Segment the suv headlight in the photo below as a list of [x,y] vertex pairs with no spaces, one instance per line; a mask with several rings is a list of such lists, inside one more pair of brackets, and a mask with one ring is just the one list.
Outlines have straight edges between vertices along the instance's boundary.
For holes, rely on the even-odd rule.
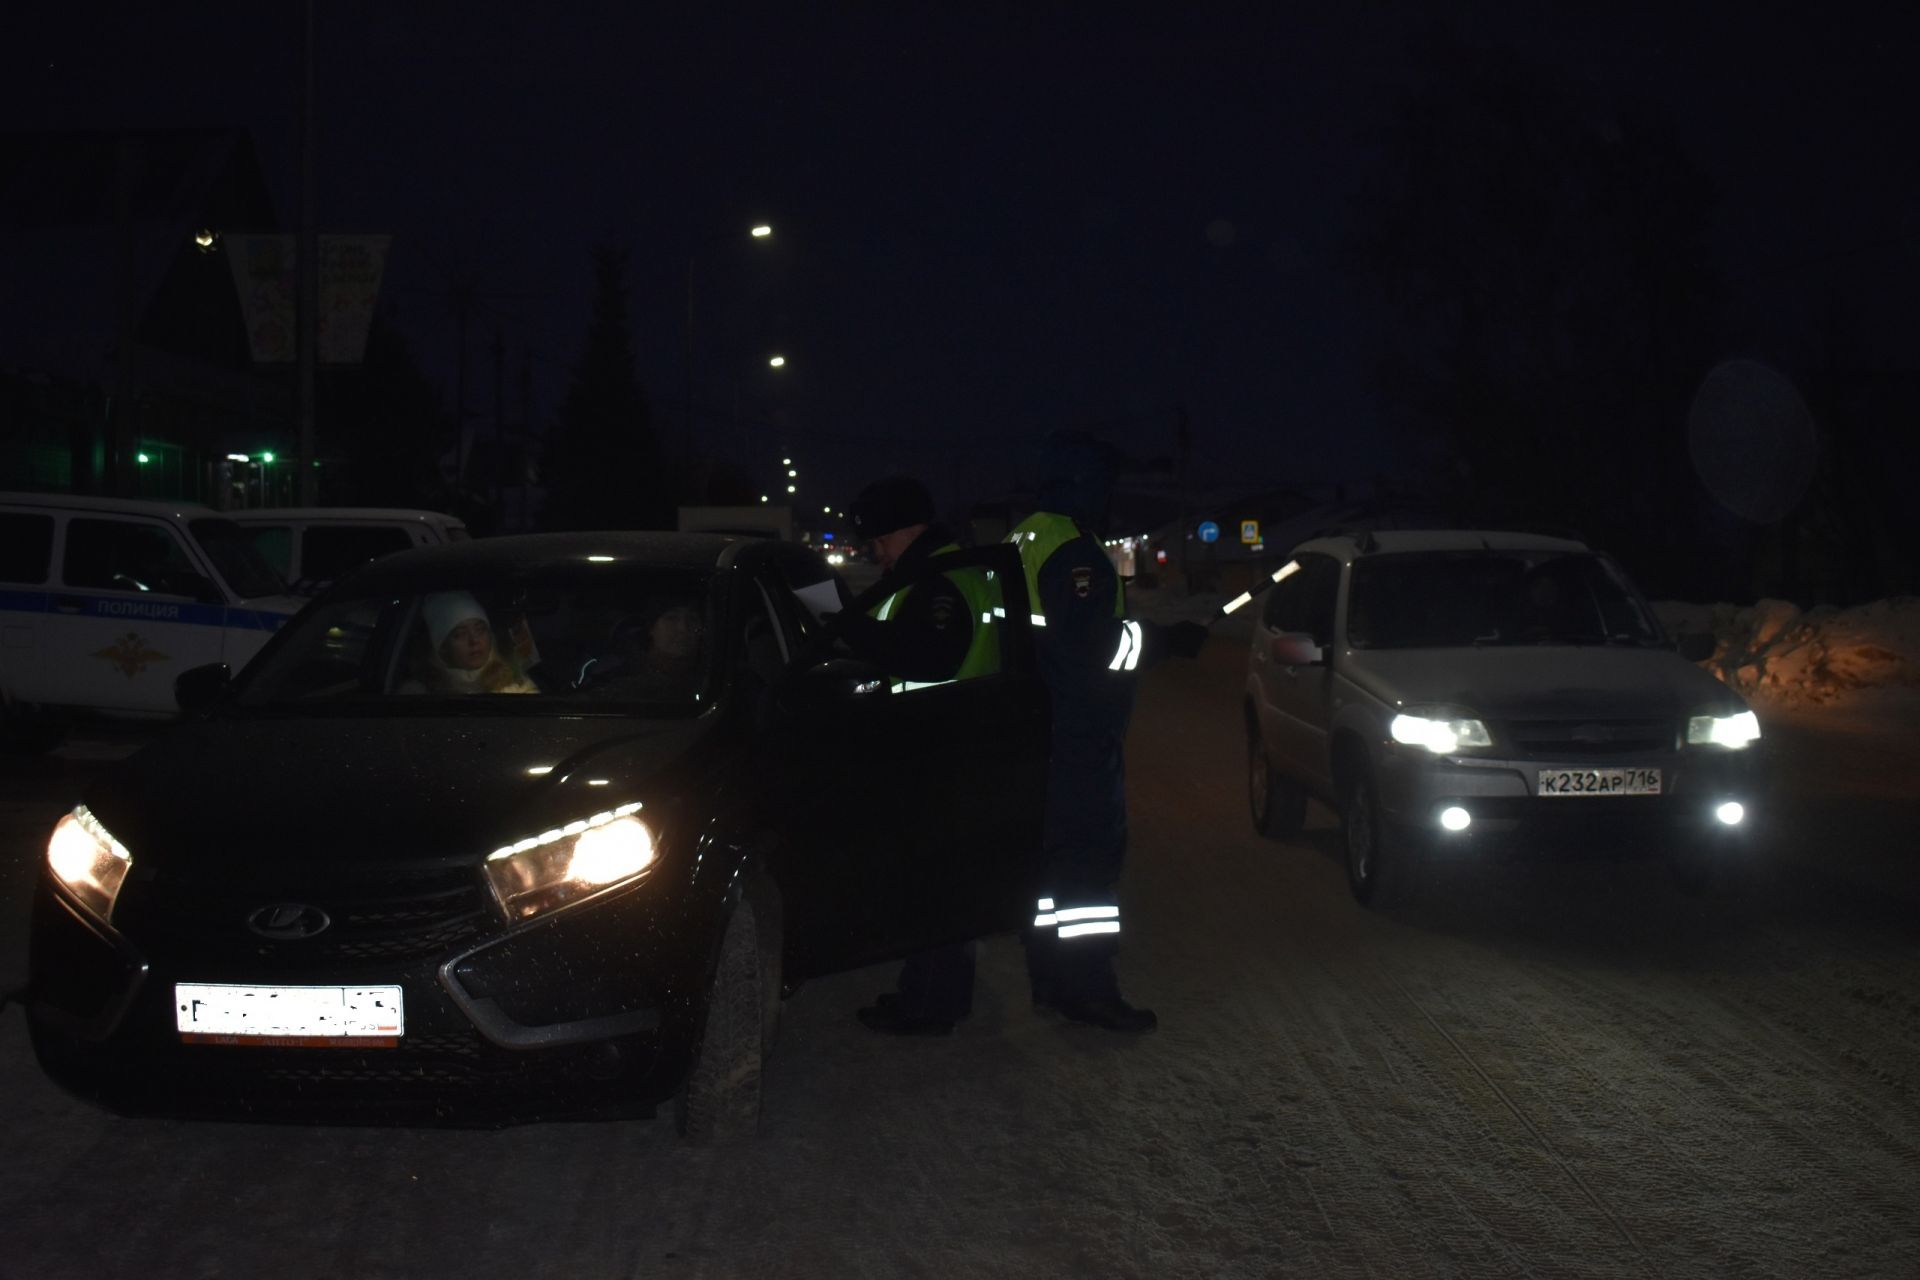
[[1473,718],[1461,718],[1404,713],[1395,715],[1390,725],[1391,736],[1398,743],[1423,747],[1437,754],[1449,754],[1462,747],[1488,747],[1492,745],[1490,736],[1483,722]]
[[108,922],[115,900],[131,864],[130,852],[101,824],[85,805],[79,805],[58,821],[49,839],[46,856],[51,875],[83,906],[103,923]]
[[1694,716],[1689,719],[1686,740],[1689,745],[1718,745],[1730,748],[1743,748],[1762,737],[1757,715],[1752,711],[1748,710],[1729,716]]
[[521,840],[489,854],[484,870],[499,904],[509,921],[528,919],[645,874],[656,861],[655,839],[649,827],[636,815],[642,806],[637,801]]

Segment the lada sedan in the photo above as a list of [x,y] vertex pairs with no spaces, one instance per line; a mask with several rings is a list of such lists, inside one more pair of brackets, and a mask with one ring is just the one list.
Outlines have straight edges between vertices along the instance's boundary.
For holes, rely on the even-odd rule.
[[1501,532],[1385,531],[1314,539],[1297,548],[1266,595],[1251,647],[1244,702],[1251,812],[1257,830],[1280,837],[1299,830],[1311,795],[1340,813],[1349,886],[1362,903],[1384,903],[1409,893],[1423,864],[1493,851],[1541,852],[1582,847],[1667,857],[1687,887],[1702,888],[1739,856],[1755,805],[1757,717],[1739,696],[1687,660],[1702,655],[1668,638],[1620,566],[1575,540]]
[[[46,1072],[71,1090],[126,1114],[484,1123],[576,1115],[643,1115],[671,1099],[683,1131],[696,1137],[751,1131],[782,993],[804,978],[1014,926],[1032,896],[1026,875],[1039,839],[1047,712],[1031,663],[1025,597],[1005,601],[999,675],[896,689],[883,672],[834,653],[817,615],[837,604],[837,585],[817,556],[794,544],[711,535],[571,534],[496,539],[396,553],[343,578],[286,627],[236,681],[218,666],[184,675],[179,696],[196,716],[101,779],[52,833],[34,907],[28,1004],[33,1045]],[[959,553],[1019,594],[1024,582],[1010,547]]]

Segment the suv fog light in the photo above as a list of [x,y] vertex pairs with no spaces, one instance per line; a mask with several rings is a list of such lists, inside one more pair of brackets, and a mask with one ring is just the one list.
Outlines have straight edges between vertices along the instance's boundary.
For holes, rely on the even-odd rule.
[[1720,822],[1729,826],[1739,825],[1743,820],[1745,813],[1744,807],[1740,802],[1728,801],[1718,806],[1715,811],[1715,815]]
[[1462,831],[1468,828],[1471,822],[1471,815],[1465,808],[1457,805],[1445,808],[1440,815],[1440,824],[1448,831]]

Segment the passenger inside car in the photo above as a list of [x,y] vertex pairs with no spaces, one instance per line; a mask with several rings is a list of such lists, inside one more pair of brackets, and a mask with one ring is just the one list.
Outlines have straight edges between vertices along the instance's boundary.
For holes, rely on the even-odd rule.
[[596,664],[591,676],[613,697],[643,700],[675,700],[689,697],[698,686],[705,668],[705,617],[698,603],[670,598],[639,614],[623,620],[614,627],[611,655]]
[[493,630],[483,607],[469,591],[444,591],[427,594],[422,601],[415,637],[414,677],[401,685],[398,692],[405,694],[535,693],[540,691],[495,643]]

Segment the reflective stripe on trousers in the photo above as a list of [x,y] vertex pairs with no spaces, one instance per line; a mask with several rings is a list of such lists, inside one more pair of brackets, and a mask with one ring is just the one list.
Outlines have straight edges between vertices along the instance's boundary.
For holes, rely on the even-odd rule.
[[1120,910],[1117,904],[1107,904],[1057,908],[1052,897],[1042,897],[1037,900],[1037,910],[1033,925],[1035,930],[1043,934],[1049,933],[1063,941],[1079,937],[1118,934],[1120,930]]

